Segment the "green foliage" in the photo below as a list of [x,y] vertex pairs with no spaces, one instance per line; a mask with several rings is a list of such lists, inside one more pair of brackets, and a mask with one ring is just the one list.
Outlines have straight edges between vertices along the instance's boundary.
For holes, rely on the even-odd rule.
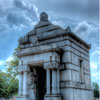
[[20,46],[17,46],[19,47],[15,49],[13,55],[13,60],[6,62],[6,66],[9,66],[7,68],[7,72],[9,76],[14,76],[15,78],[18,74],[16,70],[18,66],[19,62],[17,55],[16,57],[17,51],[21,50],[20,49]]
[[9,97],[13,95],[17,94],[18,90],[18,79],[15,79],[13,76],[10,81],[9,79],[9,81],[8,86],[6,90],[7,90],[7,93],[8,97]]
[[17,51],[20,50],[20,47],[19,47],[15,49],[13,55],[13,60],[6,62],[6,68],[7,66],[6,72],[4,72],[0,71],[0,97],[3,97],[8,98],[14,95],[17,95],[18,91],[18,80],[17,76],[18,74],[16,69],[17,69],[19,61],[16,55]]
[[9,76],[7,73],[3,72],[0,71],[0,97],[3,97],[8,98],[13,95],[16,94],[17,94],[18,88],[18,79],[13,77],[14,76]]
[[99,98],[99,85],[97,83],[93,82],[94,95],[94,97]]
[[0,71],[0,97],[2,97],[5,93],[5,84],[6,86],[5,81],[4,75],[5,76],[4,74],[6,74]]

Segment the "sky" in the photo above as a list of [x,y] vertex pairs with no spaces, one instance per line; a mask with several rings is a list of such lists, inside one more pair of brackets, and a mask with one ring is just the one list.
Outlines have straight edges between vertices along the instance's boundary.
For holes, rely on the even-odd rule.
[[3,71],[5,71],[5,62],[13,59],[12,55],[14,50],[17,46],[19,37],[23,36],[24,35],[35,27],[33,26],[37,24],[39,20],[39,16],[41,12],[46,12],[49,16],[50,21],[54,24],[58,25],[65,29],[69,26],[70,26],[71,30],[77,35],[89,44],[91,44],[90,56],[91,78],[93,82],[95,82],[99,83],[99,0],[5,0],[0,0],[0,44],[0,69]]

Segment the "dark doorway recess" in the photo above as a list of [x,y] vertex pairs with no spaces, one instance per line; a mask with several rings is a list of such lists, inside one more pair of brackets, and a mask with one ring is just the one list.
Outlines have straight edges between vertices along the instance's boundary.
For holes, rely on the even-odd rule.
[[46,92],[46,70],[42,68],[44,67],[37,67],[36,70],[37,76],[36,89],[37,90],[36,95],[36,100],[44,100],[44,96]]

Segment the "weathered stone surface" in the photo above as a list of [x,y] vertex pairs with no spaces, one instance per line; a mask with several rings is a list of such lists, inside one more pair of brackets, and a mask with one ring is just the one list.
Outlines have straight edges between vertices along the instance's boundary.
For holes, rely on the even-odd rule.
[[71,54],[72,63],[78,66],[79,66],[79,57],[76,55],[72,53]]
[[36,34],[36,30],[34,28],[33,30],[27,33],[27,36],[35,35]]
[[60,73],[60,81],[71,81],[72,79],[72,74],[71,69],[65,69],[67,70],[62,70]]
[[19,65],[18,69],[19,75],[19,95],[17,99],[18,100],[93,100],[93,94],[91,86],[90,67],[89,56],[89,52],[90,46],[77,36],[71,31],[70,27],[65,28],[67,29],[62,29],[61,27],[54,25],[49,21],[48,16],[44,11],[40,16],[40,20],[38,24],[35,26],[33,30],[28,33],[24,37],[20,38],[19,43],[21,47],[21,48],[20,52],[19,50],[17,55],[19,58]]
[[[74,99],[77,100],[81,100],[79,99],[84,100],[93,100],[93,95],[92,91],[86,91],[82,90],[74,89],[73,94],[74,92]],[[79,97],[79,95],[80,95],[80,96]]]
[[90,71],[90,68],[89,61],[85,60],[84,61],[84,68]]
[[63,88],[62,90],[61,88],[61,92],[64,100],[66,100],[66,98],[69,100],[74,100],[73,93],[73,89],[71,88],[66,88],[68,89]]
[[52,61],[54,62],[50,62],[44,63],[44,68],[47,69],[59,69],[60,67],[59,63]]
[[85,75],[85,84],[91,85],[89,84],[91,84],[90,79],[90,75]]
[[28,72],[29,71],[29,67],[24,65],[25,66],[19,66],[18,68],[18,72],[22,72],[27,71]]
[[54,31],[46,32],[45,32],[41,34],[37,34],[39,42],[40,41],[49,39],[53,37],[56,37],[56,30],[52,30]]
[[36,31],[37,35],[39,32],[41,35],[41,33],[50,31],[59,29],[61,27],[51,24],[49,25],[48,25],[44,27],[37,28]]
[[44,100],[62,100],[62,98],[59,94],[57,95],[45,95]]
[[68,52],[64,52],[62,58],[63,63],[71,63],[71,52],[67,51]]
[[59,48],[57,48],[56,44],[51,44],[53,45],[43,45],[30,48],[26,48],[18,52],[17,56],[22,57],[20,56],[32,55],[33,53],[33,55],[42,53],[51,52],[55,51],[56,52],[62,53],[62,50]]
[[34,27],[37,28],[38,28],[52,24],[48,21],[41,21]]
[[80,72],[76,71],[73,70],[72,73],[72,81],[76,82],[80,82]]
[[90,85],[82,84],[78,82],[68,81],[61,81],[61,86],[60,84],[62,90],[64,87],[64,89],[71,88],[75,89],[73,88],[78,89],[88,90],[92,91],[92,87]]
[[80,67],[71,63],[67,63],[66,65],[65,63],[65,69],[69,69],[74,70],[78,72],[80,71]]

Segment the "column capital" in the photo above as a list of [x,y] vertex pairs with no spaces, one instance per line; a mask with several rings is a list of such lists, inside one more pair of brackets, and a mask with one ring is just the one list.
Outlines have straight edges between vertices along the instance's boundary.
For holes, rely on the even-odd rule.
[[29,72],[29,66],[28,65],[24,65],[22,66],[18,66],[18,72],[20,73],[25,72]]
[[53,62],[48,62],[44,63],[44,68],[47,69],[58,69],[60,66],[61,65],[57,62],[55,62],[51,61]]
[[21,74],[23,70],[22,66],[18,66],[17,70],[19,74]]

